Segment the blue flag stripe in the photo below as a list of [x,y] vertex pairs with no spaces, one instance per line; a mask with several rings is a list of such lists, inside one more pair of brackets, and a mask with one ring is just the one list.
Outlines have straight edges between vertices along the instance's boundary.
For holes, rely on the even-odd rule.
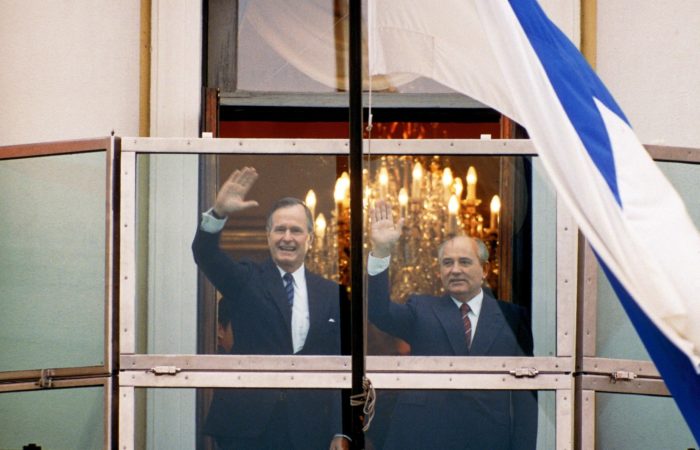
[[510,0],[510,4],[528,39],[539,59],[567,115],[591,158],[604,178],[618,204],[622,205],[618,187],[612,148],[605,124],[594,102],[596,98],[629,124],[624,114],[605,87],[578,50],[569,40],[549,19],[535,0]]
[[622,305],[650,355],[653,355],[653,361],[663,378],[678,407],[688,424],[697,442],[700,442],[700,377],[685,354],[678,349],[658,328],[640,308],[627,291],[612,273],[602,260],[598,258],[599,263],[608,278]]

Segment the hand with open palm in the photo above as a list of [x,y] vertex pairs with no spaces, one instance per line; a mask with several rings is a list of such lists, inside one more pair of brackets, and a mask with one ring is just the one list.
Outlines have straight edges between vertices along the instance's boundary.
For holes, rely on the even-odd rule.
[[245,168],[235,170],[223,184],[217,195],[213,210],[216,215],[220,217],[226,217],[232,213],[252,207],[258,206],[258,202],[253,200],[245,200],[245,197],[257,179],[258,175],[255,169],[250,167],[243,167]]
[[400,219],[397,224],[394,220],[391,203],[385,200],[378,200],[370,212],[370,217],[371,221],[370,228],[370,239],[372,246],[371,252],[373,256],[380,258],[386,257],[391,254],[391,248],[399,239],[401,235],[403,224],[403,219]]

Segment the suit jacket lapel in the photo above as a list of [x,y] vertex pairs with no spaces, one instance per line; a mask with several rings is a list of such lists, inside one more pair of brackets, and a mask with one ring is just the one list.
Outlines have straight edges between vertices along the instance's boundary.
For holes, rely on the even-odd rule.
[[496,300],[489,296],[484,295],[482,306],[479,317],[471,348],[471,354],[475,356],[480,356],[487,355],[488,351],[499,335],[503,327],[506,323],[501,311]]
[[318,284],[318,278],[306,270],[307,295],[308,297],[309,323],[309,331],[307,337],[307,342],[314,337],[315,331],[320,329],[321,325],[320,321],[327,317],[324,310],[329,306],[329,302],[325,301],[321,298],[322,294],[320,291]]
[[271,259],[268,259],[263,266],[264,273],[263,280],[267,280],[265,288],[267,297],[274,303],[281,315],[291,341],[291,309],[288,304],[287,296],[285,291],[283,282],[277,267]]
[[435,313],[443,327],[455,355],[460,356],[464,356],[469,354],[469,350],[466,345],[464,325],[460,315],[459,310],[449,296],[444,296],[435,301],[434,308]]

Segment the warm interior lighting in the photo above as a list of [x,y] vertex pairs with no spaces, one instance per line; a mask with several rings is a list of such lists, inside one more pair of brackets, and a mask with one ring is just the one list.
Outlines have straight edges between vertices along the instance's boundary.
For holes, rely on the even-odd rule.
[[324,239],[326,230],[327,224],[324,214],[320,213],[316,219],[315,224],[315,234],[317,239],[322,241]]
[[447,189],[452,185],[453,181],[453,177],[451,169],[448,167],[443,170],[442,179],[442,183],[444,188]]
[[460,199],[464,188],[461,178],[457,178],[454,180],[454,184],[455,196],[456,194],[458,200]]
[[456,216],[459,210],[459,202],[456,196],[454,194],[450,196],[448,204],[448,211],[450,215],[454,215]]
[[379,190],[381,198],[385,199],[387,198],[389,179],[389,175],[386,167],[382,166],[380,169],[378,177],[379,185]]
[[501,208],[501,204],[500,199],[498,195],[494,195],[492,199],[490,204],[490,208],[491,212],[499,213]]
[[315,192],[311,188],[307,193],[305,200],[305,204],[309,209],[311,213],[311,214],[312,219],[315,215],[315,209],[317,202],[317,200]]
[[[498,212],[494,211],[491,224],[485,223],[483,214],[488,214],[488,210],[476,194],[477,175],[475,167],[470,166],[466,173],[458,174],[459,166],[448,167],[447,160],[436,156],[428,157],[386,156],[363,171],[362,181],[363,187],[364,247],[366,252],[369,209],[377,199],[387,199],[393,204],[395,217],[403,219],[403,233],[391,261],[392,277],[396,277],[392,287],[392,297],[403,298],[410,292],[434,292],[441,287],[435,257],[435,245],[451,235],[462,234],[481,238],[487,245],[491,254],[490,262],[491,280],[497,279],[499,265],[497,248],[499,244],[498,225]],[[336,181],[334,196],[337,205],[328,218],[324,234],[320,232],[317,220],[317,239],[307,261],[310,269],[344,284],[349,283],[350,212],[349,203],[349,175],[345,171]],[[470,195],[465,200],[463,196],[465,178]]]
[[423,175],[423,168],[421,162],[416,162],[413,167],[412,174],[412,189],[411,193],[414,199],[418,199],[421,194],[421,186]]
[[493,195],[490,205],[490,220],[489,229],[493,232],[497,231],[500,213],[501,205],[500,199],[498,195]]
[[401,188],[399,192],[398,198],[400,207],[401,206],[407,206],[408,204],[409,199],[408,194],[405,188]]
[[467,186],[467,202],[472,201],[472,202],[476,200],[476,191],[477,175],[476,170],[472,165],[468,169],[466,178]]
[[346,203],[346,200],[348,197],[350,182],[349,174],[347,172],[343,172],[336,182],[335,186],[334,195],[334,199],[336,203]]
[[380,186],[387,186],[389,181],[389,176],[386,167],[381,167],[379,174],[379,178],[378,176]]

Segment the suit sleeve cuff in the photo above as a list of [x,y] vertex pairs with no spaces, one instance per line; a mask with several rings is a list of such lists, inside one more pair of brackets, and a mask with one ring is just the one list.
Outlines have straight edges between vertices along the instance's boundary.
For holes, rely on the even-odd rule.
[[227,220],[226,218],[220,219],[216,218],[212,213],[212,209],[211,208],[201,214],[202,219],[200,223],[200,229],[205,232],[214,234],[220,232],[224,227]]
[[379,258],[372,256],[370,252],[368,259],[367,267],[367,271],[370,276],[376,275],[388,269],[390,265],[391,257]]

